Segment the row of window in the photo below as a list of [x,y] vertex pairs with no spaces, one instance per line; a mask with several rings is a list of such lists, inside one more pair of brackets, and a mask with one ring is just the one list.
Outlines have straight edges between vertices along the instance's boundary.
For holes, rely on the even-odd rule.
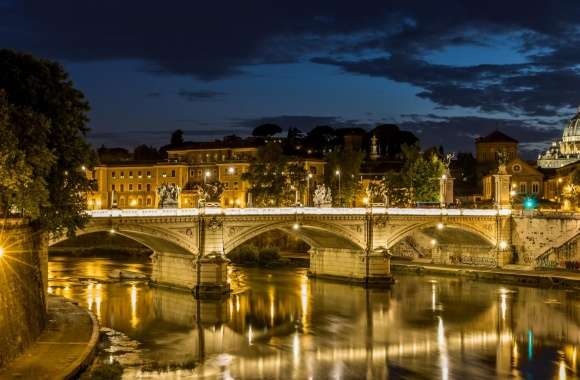
[[[125,177],[125,172],[121,170],[119,177],[120,179],[124,179]],[[137,171],[137,177],[139,178],[143,178],[143,174],[142,171]],[[146,171],[146,174],[145,174],[147,178],[151,178],[151,171]],[[131,180],[133,177],[133,173],[134,172],[130,171],[128,172],[128,176]],[[175,177],[176,176],[176,172],[175,170],[171,170],[171,177]],[[111,175],[114,180],[116,177],[116,172],[112,170]],[[163,178],[167,177],[167,173],[162,171],[161,175]]]
[[[125,208],[126,206],[135,207],[142,207],[143,205],[143,199],[141,198],[133,199],[129,200],[128,204],[126,204],[125,198],[121,196],[119,199],[118,206],[120,208]],[[151,207],[152,203],[152,198],[147,196],[146,201],[146,205]]]
[[[118,190],[119,192],[123,192],[125,191],[125,187],[124,184],[119,184],[121,185],[117,188],[115,184],[112,184],[111,186],[111,190],[114,191]],[[134,188],[133,184],[128,184],[128,191],[132,191],[135,189]],[[142,184],[137,184],[137,191],[141,191],[144,189],[143,188]],[[146,184],[146,191],[149,192],[151,191],[151,184]]]
[[[540,184],[537,182],[533,182],[531,185],[531,192],[532,194],[536,194],[540,193]],[[519,183],[519,193],[522,194],[527,194],[528,192],[528,187],[526,182],[523,182]]]

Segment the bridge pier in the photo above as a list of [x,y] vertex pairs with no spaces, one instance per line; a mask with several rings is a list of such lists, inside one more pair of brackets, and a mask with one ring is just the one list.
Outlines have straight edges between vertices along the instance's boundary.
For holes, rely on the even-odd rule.
[[205,298],[211,298],[218,297],[229,292],[229,284],[227,281],[227,260],[220,256],[212,256],[197,258],[193,254],[187,255],[179,253],[163,252],[156,252],[152,255],[153,267],[151,280],[154,285],[163,287],[187,289],[193,292],[196,297]]
[[393,278],[390,271],[390,255],[381,251],[372,252],[367,255],[363,250],[357,249],[333,248],[312,248],[309,252],[310,256],[310,267],[308,273],[310,277],[331,279],[350,282],[367,285],[381,285],[393,283]]

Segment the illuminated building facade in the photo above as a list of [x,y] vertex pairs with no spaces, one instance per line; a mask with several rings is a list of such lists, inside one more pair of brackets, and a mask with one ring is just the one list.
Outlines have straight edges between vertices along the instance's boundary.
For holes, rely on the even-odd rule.
[[562,139],[557,142],[553,142],[549,149],[538,157],[538,166],[542,168],[559,168],[580,161],[580,106],[578,111],[574,117],[569,122],[563,132]]

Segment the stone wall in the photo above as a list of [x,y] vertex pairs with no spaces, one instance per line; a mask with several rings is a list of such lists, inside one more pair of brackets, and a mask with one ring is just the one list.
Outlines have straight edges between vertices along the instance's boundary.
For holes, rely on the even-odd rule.
[[512,223],[512,243],[516,256],[516,262],[520,264],[533,265],[536,257],[546,252],[549,248],[560,246],[580,232],[580,214],[558,214],[555,215],[514,216]]
[[0,245],[5,252],[0,258],[0,368],[21,352],[38,337],[45,325],[46,318],[47,262],[47,238],[39,233],[33,235],[32,231],[24,221],[10,219],[0,222]]

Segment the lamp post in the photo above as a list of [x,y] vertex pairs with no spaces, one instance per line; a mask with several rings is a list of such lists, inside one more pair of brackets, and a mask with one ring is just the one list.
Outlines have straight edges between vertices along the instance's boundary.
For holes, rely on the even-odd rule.
[[310,205],[310,179],[313,177],[312,173],[308,173],[307,178],[307,187],[306,202],[306,206],[309,207]]
[[341,185],[341,174],[340,169],[338,169],[335,171],[335,175],[338,176],[339,194],[339,207],[342,207],[342,202]]

